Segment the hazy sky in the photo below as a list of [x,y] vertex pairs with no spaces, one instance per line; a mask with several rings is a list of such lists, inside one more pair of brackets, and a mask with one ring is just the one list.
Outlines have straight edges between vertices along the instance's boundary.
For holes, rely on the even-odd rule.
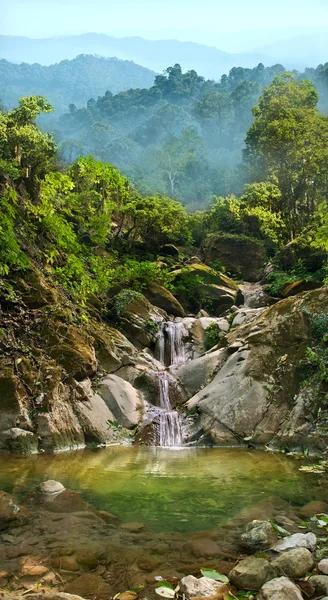
[[193,30],[196,37],[198,33],[204,35],[222,32],[254,29],[328,25],[328,0],[91,0],[2,0],[0,34],[23,35],[34,37],[46,37],[54,35],[65,35],[74,33],[95,32],[117,35],[141,35],[145,37],[160,38],[174,31],[180,39],[190,38]]

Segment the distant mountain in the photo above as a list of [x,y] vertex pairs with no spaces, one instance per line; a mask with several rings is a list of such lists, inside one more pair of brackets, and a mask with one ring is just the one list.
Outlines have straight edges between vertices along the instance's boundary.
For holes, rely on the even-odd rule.
[[89,55],[80,55],[72,60],[66,60],[50,66],[43,66],[37,63],[31,64],[24,63],[14,64],[4,59],[0,60],[0,97],[4,104],[9,107],[14,105],[20,97],[34,94],[46,96],[58,112],[65,112],[71,103],[79,107],[85,105],[90,98],[101,96],[108,90],[115,94],[133,88],[148,88],[152,86],[156,74],[147,68],[138,65],[131,61],[125,61],[114,58],[106,58]]
[[191,42],[183,42],[176,40],[164,40],[152,41],[137,37],[116,38],[102,34],[87,33],[87,34],[63,37],[40,39],[33,39],[25,37],[7,36],[0,36],[0,57],[13,62],[41,63],[47,65],[66,59],[71,59],[80,54],[94,54],[106,57],[115,56],[121,59],[131,60],[157,72],[164,70],[168,65],[178,63],[182,66],[183,70],[195,69],[200,75],[217,80],[224,73],[228,72],[233,67],[253,67],[260,62],[268,62],[264,54],[230,54],[222,51],[217,48]]
[[325,64],[328,60],[328,27],[325,31],[313,34],[299,35],[288,39],[284,39],[262,47],[255,51],[264,54],[278,62],[282,61],[287,68],[295,68],[302,69],[306,66],[313,66],[321,63]]

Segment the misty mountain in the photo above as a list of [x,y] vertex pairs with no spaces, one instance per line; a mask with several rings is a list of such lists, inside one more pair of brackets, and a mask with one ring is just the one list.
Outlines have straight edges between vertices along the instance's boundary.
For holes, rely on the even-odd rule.
[[58,112],[63,112],[68,110],[69,105],[73,103],[78,107],[84,105],[92,97],[97,98],[108,90],[115,94],[133,88],[149,88],[154,84],[155,73],[130,61],[86,55],[80,55],[72,60],[66,60],[50,66],[42,66],[38,64],[14,64],[4,59],[0,60],[0,75],[1,87],[0,96],[5,105],[9,107],[15,105],[20,97],[31,95],[42,95],[48,98]]
[[40,63],[47,65],[66,59],[72,59],[81,54],[94,54],[106,57],[116,56],[120,59],[131,60],[157,72],[163,71],[170,64],[179,63],[184,70],[194,69],[203,76],[217,80],[224,73],[237,66],[246,67],[253,67],[260,62],[269,62],[263,54],[230,54],[222,51],[217,48],[191,42],[183,42],[176,40],[162,40],[152,41],[137,37],[116,38],[102,34],[88,33],[88,34],[42,39],[33,39],[25,37],[11,36],[0,36],[0,57],[12,62]]
[[315,64],[326,63],[328,59],[328,29],[319,33],[303,35],[299,35],[292,38],[280,40],[255,50],[260,53],[264,53],[273,60],[279,62],[283,61],[287,68],[298,68],[302,69],[306,66],[312,66]]

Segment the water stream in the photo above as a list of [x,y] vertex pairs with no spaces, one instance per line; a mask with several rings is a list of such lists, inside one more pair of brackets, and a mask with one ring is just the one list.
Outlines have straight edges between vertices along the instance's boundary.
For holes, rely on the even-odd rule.
[[[169,373],[165,370],[159,373],[160,403],[161,412],[160,415],[160,446],[167,447],[179,447],[183,444],[179,413],[175,410],[172,410],[169,394]],[[159,356],[161,364],[165,367],[166,346],[168,346],[168,353],[170,357],[170,365],[182,364],[185,360],[185,355],[183,339],[183,332],[184,330],[183,323],[171,321],[163,324],[160,329],[158,338]]]

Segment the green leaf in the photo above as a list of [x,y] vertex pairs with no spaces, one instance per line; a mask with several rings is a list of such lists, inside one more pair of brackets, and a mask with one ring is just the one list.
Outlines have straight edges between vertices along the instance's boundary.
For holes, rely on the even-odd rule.
[[202,574],[202,575],[211,579],[225,583],[229,583],[229,581],[228,577],[223,574],[219,573],[216,570],[204,568],[200,570]]

